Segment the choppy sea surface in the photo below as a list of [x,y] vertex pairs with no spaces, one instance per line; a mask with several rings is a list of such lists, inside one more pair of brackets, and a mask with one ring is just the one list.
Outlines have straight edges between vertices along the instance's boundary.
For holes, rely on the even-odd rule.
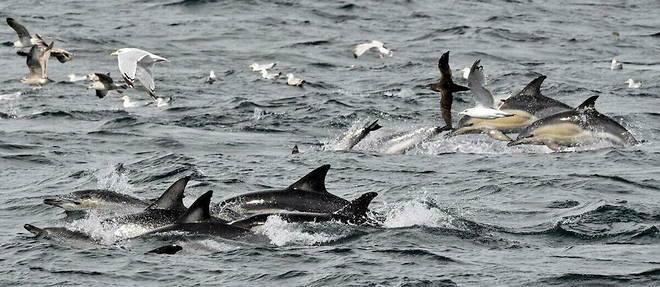
[[[34,32],[57,38],[56,45],[74,52],[74,60],[63,65],[51,58],[48,75],[55,81],[36,91],[18,81],[28,73],[24,61],[12,47],[0,46],[0,111],[16,117],[0,121],[0,285],[7,286],[160,286],[164,285],[273,286],[660,286],[660,19],[660,4],[656,1],[331,1],[55,1],[7,0],[0,2],[0,17],[14,17]],[[385,217],[383,229],[333,224],[295,224],[271,219],[261,231],[272,241],[266,245],[245,244],[213,238],[179,242],[185,249],[175,256],[143,254],[163,242],[136,239],[112,243],[122,235],[99,227],[99,214],[91,213],[83,219],[68,219],[62,210],[42,204],[45,197],[91,188],[106,188],[143,198],[155,198],[177,178],[192,175],[184,203],[189,204],[206,190],[214,190],[214,201],[254,190],[285,187],[321,164],[332,164],[326,183],[329,192],[350,200],[366,192],[379,192],[370,208]],[[602,147],[555,153],[543,146],[510,147],[479,134],[449,138],[439,136],[419,144],[404,154],[387,154],[382,141],[392,135],[441,125],[438,94],[422,87],[438,79],[437,58],[449,49],[451,68],[461,69],[480,57],[493,93],[503,97],[517,92],[538,75],[547,75],[542,94],[575,106],[591,95],[599,95],[596,108],[624,125],[642,143],[621,148]],[[154,68],[158,95],[176,99],[170,108],[149,107],[125,109],[115,92],[99,101],[84,81],[69,83],[67,75],[109,71],[116,80],[120,77],[112,50],[136,46],[171,60]],[[69,245],[35,238],[21,226],[28,223],[38,226],[62,226],[86,232],[107,244],[97,247]],[[278,62],[277,70],[304,78],[309,83],[303,88],[287,86],[284,80],[266,81],[247,67],[252,63]],[[348,152],[338,145],[343,134],[377,118],[383,127]],[[370,40],[379,40],[394,50],[393,57],[378,58],[374,53],[353,59],[352,46]],[[455,112],[473,105],[471,93],[455,93]],[[14,31],[0,24],[0,41],[16,41]],[[623,62],[624,70],[610,71],[610,61],[615,56]],[[629,89],[624,82],[628,78],[643,81],[640,89]],[[211,85],[204,83],[210,69],[215,71],[219,80]],[[147,99],[141,91],[129,90],[133,99]],[[290,155],[293,144],[299,146],[301,154]],[[114,167],[121,162],[126,170],[120,174]],[[455,82],[466,84],[455,71]]]

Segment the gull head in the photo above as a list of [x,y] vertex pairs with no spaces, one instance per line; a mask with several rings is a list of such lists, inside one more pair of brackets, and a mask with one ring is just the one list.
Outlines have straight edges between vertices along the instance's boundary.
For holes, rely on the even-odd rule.
[[119,49],[115,51],[110,54],[112,56],[117,56],[128,51],[128,49],[126,48],[122,48],[120,49]]

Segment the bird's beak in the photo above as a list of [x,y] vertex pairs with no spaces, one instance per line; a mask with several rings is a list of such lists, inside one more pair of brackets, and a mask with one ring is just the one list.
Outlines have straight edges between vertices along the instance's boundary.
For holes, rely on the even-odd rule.
[[113,56],[117,56],[118,55],[117,51],[112,52],[110,55]]

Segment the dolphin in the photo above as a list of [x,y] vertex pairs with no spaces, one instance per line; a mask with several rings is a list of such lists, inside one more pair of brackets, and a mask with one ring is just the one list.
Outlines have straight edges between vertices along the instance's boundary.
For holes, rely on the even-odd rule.
[[107,208],[125,206],[127,205],[135,207],[147,207],[151,202],[128,195],[108,190],[96,189],[90,190],[81,190],[65,195],[53,198],[48,198],[44,199],[44,203],[50,205],[62,208],[66,211],[78,211],[101,208]]
[[533,80],[522,90],[517,94],[505,100],[498,108],[502,111],[514,115],[514,116],[492,119],[482,119],[465,116],[460,119],[458,124],[458,128],[450,133],[450,136],[475,133],[485,133],[497,140],[512,141],[505,133],[516,133],[539,119],[562,112],[572,110],[570,106],[541,94],[540,88],[546,76],[542,75]]
[[244,194],[227,199],[215,205],[213,209],[213,214],[233,220],[260,213],[269,213],[281,211],[291,211],[325,213],[330,213],[338,210],[350,202],[332,194],[327,191],[325,185],[325,178],[331,165],[324,165],[315,169],[293,184],[283,189],[273,189],[254,192]]
[[314,213],[292,212],[267,213],[254,215],[247,218],[235,221],[229,224],[248,229],[263,225],[270,216],[278,216],[288,222],[320,222],[335,221],[347,224],[363,224],[369,222],[369,218],[367,217],[368,207],[369,203],[379,194],[375,192],[368,192],[356,199],[337,211],[330,213]]
[[448,129],[445,127],[430,126],[432,127],[423,127],[404,134],[398,134],[394,137],[388,138],[386,144],[388,147],[383,150],[383,153],[390,154],[402,154],[410,150],[421,143],[429,140]]
[[167,245],[160,247],[154,249],[146,252],[146,254],[162,254],[173,255],[182,250],[183,249],[181,246],[174,244],[170,244],[172,245]]
[[632,145],[637,144],[637,140],[633,137],[631,133],[618,123],[610,118],[598,112],[595,108],[595,102],[598,96],[592,96],[586,100],[576,108],[572,110],[556,114],[536,121],[521,131],[516,140],[510,142],[508,146],[524,144],[543,144],[554,150],[559,150],[563,147],[567,147],[587,145],[599,142],[608,142],[617,146]]
[[187,210],[183,203],[184,193],[186,186],[190,179],[190,175],[178,180],[174,183],[156,200],[144,210],[142,212],[110,218],[103,221],[104,224],[122,225],[127,224],[137,225],[143,228],[153,229],[174,223],[182,214],[184,214]]
[[435,83],[427,84],[425,87],[429,88],[434,91],[441,93],[441,110],[443,118],[445,122],[445,126],[441,128],[441,131],[449,130],[452,129],[452,119],[451,110],[453,99],[453,93],[470,90],[467,87],[458,85],[453,82],[451,69],[448,62],[449,58],[449,51],[447,51],[439,58],[438,65],[441,77],[439,81]]
[[176,232],[181,232],[198,235],[208,235],[217,236],[225,239],[246,241],[253,242],[268,242],[267,238],[253,233],[247,229],[230,225],[224,220],[211,216],[209,206],[213,191],[208,191],[199,197],[177,221],[173,224],[156,229],[146,233],[140,236],[149,236],[157,234]]
[[40,228],[30,224],[25,224],[24,227],[25,229],[35,235],[36,238],[41,238],[51,240],[59,243],[63,243],[75,246],[98,247],[103,245],[83,232],[70,230],[62,227],[52,227]]

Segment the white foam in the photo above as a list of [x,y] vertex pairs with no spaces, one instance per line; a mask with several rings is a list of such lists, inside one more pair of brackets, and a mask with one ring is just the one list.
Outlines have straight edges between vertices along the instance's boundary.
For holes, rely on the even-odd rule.
[[429,198],[423,195],[422,199],[416,199],[390,204],[386,204],[386,210],[388,210],[383,226],[387,228],[396,228],[416,226],[455,228],[454,223],[455,217],[448,213],[429,203]]
[[109,164],[106,168],[98,170],[94,174],[97,181],[97,189],[105,189],[115,191],[120,193],[129,194],[133,192],[134,188],[129,182],[127,175],[117,169],[117,164]]
[[268,237],[272,244],[279,246],[292,245],[314,245],[334,241],[340,239],[342,235],[331,234],[323,232],[305,232],[300,224],[286,222],[280,216],[270,216],[262,226],[255,228],[255,231]]

